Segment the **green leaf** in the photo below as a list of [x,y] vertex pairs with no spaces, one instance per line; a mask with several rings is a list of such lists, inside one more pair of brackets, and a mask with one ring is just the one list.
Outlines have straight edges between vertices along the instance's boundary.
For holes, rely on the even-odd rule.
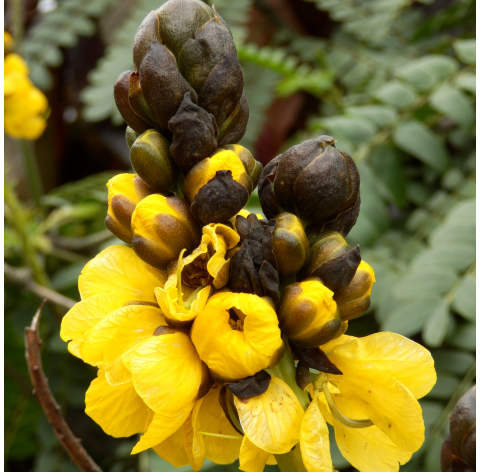
[[457,40],[453,42],[453,47],[457,55],[461,61],[467,64],[476,64],[476,39],[471,39],[469,40]]
[[348,116],[337,115],[339,116],[332,116],[318,120],[315,123],[326,129],[334,136],[339,134],[342,135],[354,143],[361,143],[367,141],[375,136],[376,132],[376,128],[373,123],[364,119],[347,117]]
[[433,294],[443,294],[449,291],[457,279],[456,273],[452,270],[442,267],[426,268],[413,268],[410,272],[406,273],[393,289],[394,294],[396,298],[404,300],[421,299]]
[[459,203],[450,210],[446,217],[446,224],[453,225],[471,225],[475,223],[476,219],[476,199],[470,199],[470,200]]
[[412,266],[414,268],[445,267],[461,271],[467,269],[475,259],[476,255],[474,249],[468,245],[456,243],[457,244],[439,244],[422,252],[413,259]]
[[430,237],[430,243],[434,245],[441,244],[466,244],[473,248],[475,247],[476,241],[476,228],[474,224],[464,225],[445,225],[443,224],[434,230]]
[[408,121],[403,123],[394,130],[393,139],[397,146],[406,152],[416,157],[424,163],[440,173],[444,172],[447,168],[449,164],[449,159],[447,151],[445,147],[439,140],[437,136],[423,123],[419,121]]
[[457,387],[459,383],[459,379],[456,375],[437,371],[437,379],[436,383],[430,393],[426,394],[428,398],[449,399],[453,394]]
[[475,351],[476,349],[476,327],[475,323],[467,323],[462,325],[458,325],[458,328],[452,337],[449,337],[448,342],[451,346],[456,347],[461,349]]
[[474,74],[462,74],[464,75],[459,75],[456,79],[456,84],[457,86],[473,93],[474,94],[476,94],[476,75]]
[[469,127],[473,125],[475,119],[474,108],[472,104],[465,94],[457,89],[444,83],[440,88],[433,93],[429,98],[429,103],[431,107],[448,117],[460,125],[465,127]]
[[364,106],[349,107],[345,110],[347,114],[363,118],[369,120],[379,127],[385,127],[393,123],[397,117],[398,114],[396,110],[390,107],[381,105],[368,105]]
[[448,307],[445,301],[441,300],[438,304],[433,307],[433,310],[430,316],[427,320],[423,328],[422,335],[424,341],[428,346],[437,347],[441,345],[446,335],[449,324],[449,312]]
[[451,307],[458,313],[469,321],[476,322],[476,282],[474,276],[467,275],[463,277]]
[[434,309],[443,301],[438,297],[431,297],[425,299],[401,304],[385,317],[381,324],[381,330],[394,332],[406,336],[411,336],[421,331],[421,329],[426,321],[432,316]]
[[475,360],[475,356],[470,353],[453,350],[440,349],[432,352],[432,354],[435,364],[436,369],[453,373],[459,375],[464,375]]
[[423,418],[425,425],[426,430],[433,426],[438,419],[441,414],[443,410],[442,406],[439,402],[435,402],[426,400],[420,400],[419,403],[422,409]]
[[375,97],[387,104],[400,109],[404,109],[414,104],[417,99],[417,94],[412,87],[397,81],[392,81],[385,84],[375,93]]

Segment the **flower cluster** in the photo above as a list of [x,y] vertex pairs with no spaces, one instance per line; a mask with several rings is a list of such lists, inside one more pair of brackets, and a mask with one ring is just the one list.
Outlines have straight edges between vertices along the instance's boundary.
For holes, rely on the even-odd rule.
[[48,103],[44,94],[34,86],[28,77],[29,72],[28,67],[24,60],[17,54],[10,52],[13,46],[13,40],[9,33],[4,31],[4,127],[7,134],[15,138],[32,139],[37,139],[43,132],[46,126],[46,114],[48,107]]
[[[228,27],[219,15],[199,0],[171,0],[145,18],[134,40],[134,70],[121,75],[115,87],[117,104],[128,124],[127,141],[135,174],[121,174],[108,181],[107,227],[127,245],[109,246],[85,266],[78,281],[82,300],[64,316],[60,335],[73,355],[98,368],[98,375],[86,393],[86,411],[109,435],[120,437],[143,433],[131,453],[151,449],[178,468],[188,464],[199,471],[205,458],[222,465],[238,461],[245,472],[261,472],[266,464],[278,464],[282,471],[332,472],[327,422],[333,426],[340,451],[359,471],[397,471],[424,442],[424,427],[418,399],[430,391],[435,381],[434,362],[426,349],[394,333],[379,333],[359,339],[345,334],[349,321],[361,316],[370,306],[370,293],[375,280],[373,269],[361,258],[359,246],[351,248],[345,238],[356,221],[360,206],[358,170],[350,157],[336,148],[334,138],[325,135],[291,148],[263,169],[246,148],[236,144],[242,133],[234,134],[244,102],[235,48]],[[258,182],[262,208],[267,219],[243,208]]]

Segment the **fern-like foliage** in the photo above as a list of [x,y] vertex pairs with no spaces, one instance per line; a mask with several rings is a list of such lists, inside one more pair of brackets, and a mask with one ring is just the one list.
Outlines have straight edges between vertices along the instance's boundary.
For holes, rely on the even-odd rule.
[[60,48],[71,48],[77,44],[79,36],[90,36],[95,33],[96,27],[93,19],[98,17],[108,8],[114,4],[116,0],[84,0],[80,2],[76,0],[62,0],[53,11],[46,13],[30,31],[23,44],[23,52],[29,66],[32,79],[37,86],[45,91],[52,87],[52,79],[48,67],[59,67],[63,61],[63,56]]

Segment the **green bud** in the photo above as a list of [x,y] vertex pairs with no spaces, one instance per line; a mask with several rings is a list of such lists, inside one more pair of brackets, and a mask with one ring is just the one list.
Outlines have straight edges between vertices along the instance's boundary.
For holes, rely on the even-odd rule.
[[148,186],[161,193],[167,193],[173,191],[178,177],[178,171],[172,158],[169,151],[170,146],[167,140],[158,132],[154,130],[147,130],[136,139],[130,150],[130,160],[135,171]]
[[308,258],[309,252],[309,243],[300,219],[290,213],[283,213],[273,218],[277,222],[273,237],[273,246],[276,257],[280,279],[283,280],[295,275],[302,267]]
[[346,287],[352,280],[361,261],[359,245],[351,249],[340,233],[332,231],[328,231],[318,234],[310,234],[310,245],[309,260],[298,276],[300,280],[304,279],[308,277],[319,277],[327,287],[334,292],[341,290]]
[[263,171],[259,184],[259,197],[265,216],[271,219],[282,211],[288,211],[298,216],[307,224],[312,224],[317,232],[335,230],[346,236],[356,221],[359,213],[360,201],[359,187],[360,183],[359,173],[351,157],[335,148],[335,139],[329,136],[321,136],[292,147],[269,163]]
[[138,133],[128,126],[127,125],[126,132],[126,141],[129,148],[131,148],[135,141],[139,135]]

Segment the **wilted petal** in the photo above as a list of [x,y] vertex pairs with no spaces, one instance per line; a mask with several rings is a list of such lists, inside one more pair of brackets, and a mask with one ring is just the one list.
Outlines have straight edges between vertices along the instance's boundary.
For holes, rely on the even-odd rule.
[[192,343],[187,335],[181,332],[173,334],[166,334],[159,336],[155,336],[141,344],[136,350],[130,362],[134,385],[139,394],[154,412],[166,415],[173,415],[187,406],[193,404],[198,394],[202,379],[202,363]]
[[303,462],[308,472],[326,472],[332,470],[332,462],[330,454],[329,437],[329,432],[325,421],[319,409],[316,398],[310,404],[302,420],[300,436],[300,445]]
[[79,278],[79,291],[83,300],[95,295],[106,293],[122,293],[129,296],[131,300],[155,302],[154,289],[164,284],[166,280],[166,272],[158,270],[141,260],[130,247],[117,245],[109,247],[101,252],[84,267]]
[[261,449],[252,443],[246,435],[243,437],[242,444],[240,450],[239,465],[239,469],[248,472],[262,472],[267,464],[268,460],[271,455],[270,453]]
[[278,378],[272,377],[268,390],[262,395],[245,400],[240,400],[234,396],[234,400],[245,435],[258,447],[273,454],[281,454],[289,452],[299,440],[302,419],[304,415],[304,411],[297,397],[287,384]]
[[354,374],[359,369],[368,369],[373,372],[377,372],[380,377],[392,377],[405,386],[417,399],[425,396],[433,387],[436,381],[436,376],[433,359],[429,351],[420,345],[398,334],[387,332],[383,332],[360,338],[352,338],[351,341],[332,349],[330,360],[337,365],[346,376],[350,373]]
[[220,405],[219,400],[219,396],[221,389],[221,385],[215,384],[203,399],[199,414],[199,422],[201,431],[232,436],[237,436],[239,440],[204,436],[204,441],[206,449],[206,457],[217,464],[232,464],[239,456],[242,436],[238,434],[234,428],[232,427]]
[[117,386],[112,386],[107,382],[102,370],[100,370],[97,378],[93,380],[89,388],[86,393],[86,413],[97,423],[101,426],[105,433],[114,437],[128,437],[144,431],[149,409],[136,392],[131,382]]

